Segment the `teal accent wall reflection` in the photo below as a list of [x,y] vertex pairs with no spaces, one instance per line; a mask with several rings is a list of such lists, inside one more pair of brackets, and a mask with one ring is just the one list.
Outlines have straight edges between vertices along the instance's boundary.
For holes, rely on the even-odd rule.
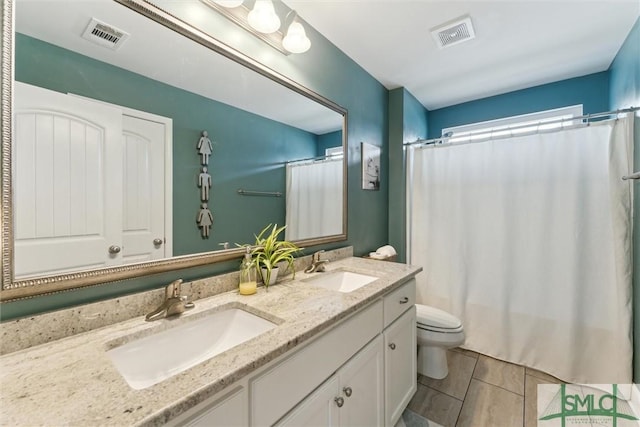
[[318,136],[317,141],[317,149],[316,156],[324,156],[326,152],[325,151],[326,149],[331,148],[338,147],[342,146],[342,131],[336,131],[323,134]]
[[443,128],[525,114],[579,104],[583,104],[583,110],[585,114],[607,111],[609,106],[609,73],[606,71],[542,85],[468,102],[436,110],[429,111],[429,138],[435,138],[440,137]]
[[[223,17],[213,13],[202,29],[212,36],[265,65],[276,72],[335,102],[348,110],[347,154],[348,168],[348,241],[329,245],[323,248],[353,245],[355,255],[363,255],[387,243],[389,178],[388,173],[388,90],[356,63],[310,26],[305,29],[312,44],[310,50],[303,54],[282,55],[249,33],[238,32],[237,26]],[[360,141],[381,147],[381,186],[379,191],[365,191],[361,190]],[[189,22],[190,17],[186,13],[180,18]],[[166,7],[170,8],[172,2],[165,2]]]
[[[219,242],[248,243],[253,242],[253,235],[270,223],[284,224],[285,212],[285,199],[272,197],[250,197],[237,195],[237,189],[285,192],[285,161],[315,156],[318,139],[316,135],[168,85],[23,35],[16,35],[16,80],[65,93],[72,93],[168,117],[173,119],[173,240],[174,256],[221,249]],[[202,130],[207,130],[214,147],[207,171],[213,177],[209,207],[214,216],[214,222],[209,239],[203,239],[195,221],[200,205],[200,192],[196,184],[202,166],[196,148]]]
[[[612,63],[610,69],[610,109],[618,109],[632,107],[640,107],[640,19],[638,19]],[[633,264],[633,302],[634,324],[634,370],[633,378],[635,383],[640,382],[640,182],[634,182],[633,251],[634,255]],[[640,169],[640,112],[636,112],[634,127],[634,171]]]
[[[238,33],[234,24],[221,19],[212,23],[211,36],[255,59],[268,67],[342,106],[348,110],[348,233],[348,240],[306,249],[306,254],[319,249],[330,249],[349,245],[353,245],[355,255],[361,255],[388,243],[388,167],[387,118],[388,91],[363,69],[312,28],[307,28],[308,37],[312,40],[312,49],[304,54],[284,56],[249,34]],[[111,283],[50,295],[31,298],[0,305],[0,320],[7,320],[160,287],[177,278],[182,278],[186,281],[236,270],[238,262],[232,261]],[[382,183],[379,191],[361,191],[360,186],[360,140],[382,147]],[[206,126],[193,125],[183,140],[188,140],[189,145],[195,144],[201,130],[206,129],[213,133],[210,116],[201,117]],[[193,156],[189,158],[190,165],[181,172],[181,179],[195,180],[193,173],[197,168],[197,158],[194,147]],[[156,99],[159,109],[153,112],[162,115],[169,115],[161,106],[174,101],[166,96]],[[244,206],[233,204],[234,212],[251,217],[251,212],[240,212]],[[137,88],[129,94],[133,102],[140,94],[141,88]],[[291,149],[283,142],[276,150],[286,152]],[[194,222],[195,211],[183,214]],[[86,76],[80,75],[75,83],[81,85]],[[134,102],[130,108],[144,109]],[[316,148],[306,157],[315,156]],[[214,146],[214,157],[219,154]],[[179,158],[174,155],[174,161],[179,162]],[[194,199],[189,196],[189,204]],[[219,138],[214,134],[214,140]]]

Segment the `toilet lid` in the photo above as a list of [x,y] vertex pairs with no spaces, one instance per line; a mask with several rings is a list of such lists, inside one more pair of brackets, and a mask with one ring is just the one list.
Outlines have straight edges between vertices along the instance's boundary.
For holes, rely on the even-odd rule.
[[443,329],[457,329],[461,327],[461,321],[456,317],[451,314],[437,308],[420,304],[416,304],[417,314],[417,323],[427,326],[437,327]]

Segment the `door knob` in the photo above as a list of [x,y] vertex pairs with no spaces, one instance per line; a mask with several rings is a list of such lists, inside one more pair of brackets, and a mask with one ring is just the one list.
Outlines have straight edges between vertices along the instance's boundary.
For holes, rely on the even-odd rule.
[[342,407],[344,404],[344,399],[341,397],[336,397],[334,400],[336,404],[338,407]]
[[352,394],[352,388],[350,387],[344,387],[343,390],[344,394],[348,397],[350,397]]
[[108,249],[109,253],[112,254],[116,254],[120,252],[121,251],[121,247],[116,245],[111,245]]
[[391,350],[395,350],[396,349],[396,345],[395,343],[391,343],[390,345],[389,343],[389,347]]
[[158,246],[162,245],[163,241],[163,239],[159,238],[157,238],[153,240],[153,244],[156,246]]
[[408,303],[409,299],[408,297],[403,297],[399,302],[400,304],[404,304]]

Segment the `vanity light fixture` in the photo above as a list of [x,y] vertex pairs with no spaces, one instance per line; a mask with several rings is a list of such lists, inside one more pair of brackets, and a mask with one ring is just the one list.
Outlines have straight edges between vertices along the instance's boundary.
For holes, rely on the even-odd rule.
[[221,6],[228,8],[234,8],[239,6],[242,5],[242,4],[244,0],[215,0],[215,3],[219,4]]
[[215,3],[219,4],[221,6],[228,8],[234,8],[239,6],[242,5],[242,4],[244,0],[215,0]]
[[269,34],[275,32],[280,28],[281,22],[279,18],[275,12],[273,4],[271,0],[256,0],[253,8],[247,16],[249,25],[258,32]]
[[[201,0],[201,2],[208,6],[281,52],[286,55],[293,53],[303,53],[310,49],[311,42],[307,36],[303,24],[297,14],[280,1],[276,1],[276,6],[272,0]],[[286,29],[286,35],[280,25]]]
[[309,50],[311,44],[310,41],[306,35],[304,27],[298,22],[294,19],[287,31],[287,33],[283,40],[283,47],[288,51],[292,53],[303,53]]

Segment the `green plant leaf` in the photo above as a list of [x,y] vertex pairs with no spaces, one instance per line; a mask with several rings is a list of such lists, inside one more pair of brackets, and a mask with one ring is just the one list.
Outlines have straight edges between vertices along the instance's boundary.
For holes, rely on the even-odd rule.
[[254,247],[251,252],[252,256],[256,263],[256,266],[260,268],[264,267],[266,271],[264,275],[260,272],[266,287],[271,275],[271,270],[276,267],[280,263],[287,263],[287,271],[291,269],[295,278],[294,259],[294,254],[300,251],[299,247],[293,243],[285,240],[278,240],[279,235],[286,229],[286,225],[278,228],[277,224],[269,224],[256,235],[254,235],[255,239]]

